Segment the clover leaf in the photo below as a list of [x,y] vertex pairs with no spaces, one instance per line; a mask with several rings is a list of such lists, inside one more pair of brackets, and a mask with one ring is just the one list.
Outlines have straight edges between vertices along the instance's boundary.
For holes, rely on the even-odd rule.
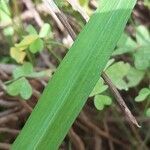
[[149,68],[150,66],[150,46],[149,48],[150,44],[149,46],[147,46],[139,48],[137,52],[135,52],[134,57],[135,61],[134,62],[136,68],[140,70],[145,70]]
[[42,51],[44,47],[44,43],[42,39],[39,38],[37,39],[32,43],[31,44],[29,47],[29,49],[32,53],[36,54],[35,53]]
[[146,99],[150,94],[150,88],[144,88],[142,89],[141,89],[138,95],[135,99],[136,102],[141,102],[145,100],[146,100]]
[[41,38],[45,38],[47,36],[51,33],[51,26],[47,23],[45,23],[42,27],[39,33],[39,37]]
[[105,95],[96,95],[94,98],[94,103],[95,107],[99,110],[103,110],[105,106],[108,106],[112,104],[112,101],[110,97]]
[[32,72],[33,74],[33,67],[31,63],[27,62],[25,63],[21,66],[16,68],[13,72],[13,78],[16,79],[20,77],[25,77],[31,74]]
[[121,89],[128,90],[128,86],[125,80],[124,79],[124,78],[128,73],[130,69],[131,65],[130,67],[130,64],[122,62],[122,61],[115,63],[109,67],[107,68],[106,73],[112,81],[113,83],[114,84],[115,84],[118,89],[123,90]]
[[90,97],[94,96],[103,92],[106,90],[107,90],[108,86],[104,84],[104,82],[102,78],[100,78],[98,82],[96,84],[93,90],[90,95]]
[[6,90],[9,95],[15,96],[19,96],[19,95],[24,99],[26,100],[30,98],[32,94],[32,88],[28,81],[28,80],[23,77],[24,78],[21,78],[15,81],[7,86],[6,85]]
[[32,34],[36,34],[37,35],[38,34],[36,30],[32,25],[28,25],[26,29],[27,32],[32,35]]

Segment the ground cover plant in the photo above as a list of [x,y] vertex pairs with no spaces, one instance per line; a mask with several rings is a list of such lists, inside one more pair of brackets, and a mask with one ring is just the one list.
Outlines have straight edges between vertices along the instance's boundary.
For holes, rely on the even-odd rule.
[[[138,1],[130,18],[130,14],[136,2],[130,0],[126,1],[122,0],[118,1],[114,0],[110,2],[105,0],[97,1],[70,1],[72,0],[64,1],[36,1],[27,0],[17,1],[8,1],[0,0],[0,14],[1,18],[0,27],[1,32],[0,35],[1,54],[0,59],[0,104],[1,108],[0,121],[1,125],[0,130],[0,148],[5,149],[44,149],[102,149],[137,149],[148,149],[149,145],[149,124],[150,110],[149,101],[150,95],[149,82],[150,54],[149,47],[150,43],[149,26],[149,1]],[[126,103],[127,107],[123,104],[123,109],[120,109],[115,101],[123,98]],[[138,125],[136,119],[141,127],[140,129],[133,125]],[[128,106],[131,112],[126,112]],[[127,24],[124,33],[123,32],[126,22]],[[119,99],[117,94],[122,95]],[[122,110],[126,115],[119,112]],[[79,115],[76,121],[74,121],[78,114]],[[136,117],[132,116],[131,111]],[[119,102],[122,108],[122,103]],[[89,22],[85,25],[89,19]]]

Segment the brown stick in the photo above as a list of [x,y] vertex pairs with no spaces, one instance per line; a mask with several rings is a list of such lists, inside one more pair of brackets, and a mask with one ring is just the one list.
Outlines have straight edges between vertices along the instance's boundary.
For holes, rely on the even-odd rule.
[[0,149],[7,150],[9,150],[11,147],[11,145],[7,143],[0,143]]
[[132,114],[131,112],[125,103],[119,92],[115,86],[105,72],[103,72],[102,77],[106,83],[109,87],[109,88],[113,94],[117,101],[123,113],[124,113],[127,120],[132,123],[138,127],[140,127],[135,118]]
[[69,131],[69,134],[68,135],[71,140],[72,144],[73,143],[77,150],[85,150],[85,147],[83,142],[79,136],[77,135],[73,129],[72,127]]
[[117,139],[109,135],[105,132],[99,128],[94,124],[93,124],[83,111],[82,111],[79,116],[79,120],[84,124],[85,124],[85,126],[89,128],[89,132],[93,132],[98,135],[109,139],[113,142],[119,145],[123,146],[127,148],[127,147],[124,143]]
[[0,127],[0,133],[4,132],[9,133],[16,135],[18,135],[20,131],[15,129],[11,129],[6,127]]
[[12,108],[1,112],[0,113],[0,118],[6,116],[19,110],[21,108],[17,107]]
[[28,9],[29,10],[30,10],[33,15],[35,20],[40,27],[42,27],[44,23],[39,14],[36,10],[34,6],[34,5],[31,0],[23,0],[24,3]]
[[0,125],[1,125],[10,121],[17,121],[19,116],[20,117],[21,117],[25,115],[26,113],[27,115],[27,111],[25,109],[21,109],[23,110],[13,113],[12,113],[6,116],[0,118]]
[[102,141],[100,136],[96,135],[94,137],[95,148],[94,146],[95,149],[93,150],[102,150]]
[[31,113],[33,109],[32,108],[28,103],[22,100],[19,100],[19,101],[26,110],[30,113]]
[[[106,117],[104,120],[104,127],[108,135],[110,135],[108,125],[106,121]],[[114,150],[114,148],[113,144],[111,140],[108,141],[110,149],[110,150]]]
[[0,100],[0,106],[7,108],[11,108],[19,105],[19,103],[15,101],[13,102],[14,101],[9,101],[1,99]]
[[12,115],[5,116],[0,118],[0,125],[1,125],[10,121],[17,121],[18,119],[18,117],[14,115],[10,114]]

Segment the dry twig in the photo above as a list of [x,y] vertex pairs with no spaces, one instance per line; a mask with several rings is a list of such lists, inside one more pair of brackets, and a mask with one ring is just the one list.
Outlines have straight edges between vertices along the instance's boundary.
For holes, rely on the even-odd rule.
[[0,143],[0,149],[5,150],[9,150],[11,147],[11,145],[7,143]]
[[42,27],[44,23],[39,14],[36,10],[34,6],[34,5],[31,0],[23,0],[24,3],[28,9],[29,11],[30,9],[30,11],[33,15],[35,20],[40,27]]
[[0,106],[7,108],[11,108],[19,105],[19,103],[14,101],[13,103],[13,101],[9,101],[1,99],[0,100]]
[[85,126],[89,128],[89,130],[87,131],[92,132],[93,132],[98,135],[109,139],[113,142],[119,145],[123,146],[127,148],[127,145],[126,145],[121,141],[117,139],[116,138],[109,135],[105,132],[99,128],[94,124],[93,124],[83,111],[82,111],[79,116],[79,120],[85,125],[87,125]]
[[4,132],[9,133],[16,135],[18,135],[20,131],[15,129],[11,129],[6,127],[0,127],[0,133]]
[[83,142],[79,136],[74,132],[73,128],[72,127],[69,131],[68,137],[69,136],[71,140],[71,141],[76,148],[78,150],[85,150],[85,147]]

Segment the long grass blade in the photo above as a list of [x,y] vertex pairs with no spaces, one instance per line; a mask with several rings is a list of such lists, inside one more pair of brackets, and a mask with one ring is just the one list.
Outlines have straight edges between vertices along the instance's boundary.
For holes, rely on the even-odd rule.
[[25,150],[30,150],[35,149],[39,150],[44,149],[56,150],[59,146],[73,122],[81,110],[94,86],[99,78],[99,73],[101,73],[105,66],[123,30],[133,8],[135,4],[136,0],[117,0],[105,1],[103,0],[102,7],[96,11],[82,31],[77,38],[75,42],[65,57],[45,89],[39,101],[28,120],[23,129],[21,133],[13,145],[11,149],[18,150],[18,149]]

